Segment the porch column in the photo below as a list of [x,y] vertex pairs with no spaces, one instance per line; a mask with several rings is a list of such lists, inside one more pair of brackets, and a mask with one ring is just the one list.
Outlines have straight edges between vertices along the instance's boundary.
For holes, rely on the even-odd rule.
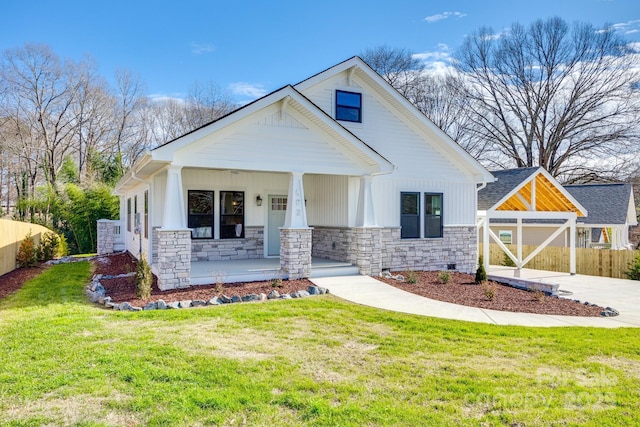
[[312,229],[308,227],[307,222],[303,181],[303,173],[299,172],[291,172],[290,177],[287,206],[284,226],[280,228],[280,267],[287,277],[292,280],[310,277],[311,269]]
[[576,272],[576,216],[569,219],[570,227],[570,274],[575,276]]
[[356,226],[354,230],[355,248],[356,252],[355,256],[356,264],[359,268],[360,274],[375,276],[381,274],[381,267],[382,251],[381,238],[382,230],[377,224],[374,209],[372,191],[372,176],[362,176],[360,179],[360,184],[358,204],[356,219]]
[[523,258],[522,225],[522,218],[518,217],[517,220],[517,260],[517,268],[515,272],[515,277],[520,277],[521,270],[523,266]]
[[490,224],[490,218],[489,211],[487,211],[484,224],[483,233],[483,258],[484,268],[487,273],[489,272],[490,258],[490,241],[489,243],[490,237],[489,230]]
[[188,287],[190,283],[191,243],[191,233],[187,227],[182,184],[181,166],[170,165],[167,171],[167,180],[165,194],[162,228],[157,229],[157,259],[158,287],[163,290]]

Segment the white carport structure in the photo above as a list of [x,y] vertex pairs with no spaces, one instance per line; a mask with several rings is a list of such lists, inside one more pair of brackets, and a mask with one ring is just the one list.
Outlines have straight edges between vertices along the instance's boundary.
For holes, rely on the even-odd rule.
[[[490,241],[495,242],[517,266],[516,275],[532,259],[562,233],[569,228],[570,264],[570,274],[576,274],[576,219],[587,215],[587,210],[544,169],[535,168],[523,168],[492,172],[498,181],[490,183],[478,193],[478,230],[482,229],[482,239],[485,270],[489,267],[489,259]],[[533,251],[527,257],[523,257],[523,221],[537,221],[557,224],[557,229]],[[516,221],[516,254],[512,253],[509,249],[491,229],[491,221]]]

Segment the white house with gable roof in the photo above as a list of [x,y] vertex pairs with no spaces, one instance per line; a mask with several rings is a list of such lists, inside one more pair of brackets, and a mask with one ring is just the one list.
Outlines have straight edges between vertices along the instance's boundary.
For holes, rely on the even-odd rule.
[[[122,240],[127,251],[148,258],[162,290],[211,282],[213,268],[233,270],[234,263],[249,266],[256,277],[267,273],[251,266],[251,261],[271,260],[285,277],[293,279],[321,274],[315,267],[330,264],[352,266],[361,274],[377,275],[384,269],[454,270],[472,272],[477,264],[477,189],[495,178],[357,56],[353,57],[293,86],[285,86],[229,114],[145,154],[117,184],[116,191],[121,201],[120,221],[100,221],[100,253],[112,252]],[[245,281],[248,275],[227,275],[225,281]],[[208,278],[194,273],[209,267]]]

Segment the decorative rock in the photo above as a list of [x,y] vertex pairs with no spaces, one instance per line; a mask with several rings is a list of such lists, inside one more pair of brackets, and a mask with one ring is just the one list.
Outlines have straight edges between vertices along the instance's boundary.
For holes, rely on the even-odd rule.
[[294,298],[301,298],[310,296],[310,293],[304,290],[298,290],[298,291],[291,293],[291,297]]
[[191,306],[194,307],[199,307],[206,306],[207,304],[207,302],[203,300],[194,300],[191,302]]
[[267,295],[263,293],[260,293],[259,298],[260,296],[260,301],[265,301],[267,299]]
[[222,303],[218,297],[214,296],[206,303],[209,305],[218,305],[222,304]]
[[619,315],[619,312],[616,310],[610,307],[606,307],[600,314],[605,317],[614,317]]
[[112,298],[108,296],[101,298],[97,301],[100,303],[106,305],[111,302]]
[[184,300],[179,302],[179,308],[187,308],[191,307],[192,303],[192,300]]
[[165,301],[161,299],[157,301],[157,309],[159,310],[163,310],[167,309],[167,305]]
[[222,296],[221,294],[218,298],[221,303],[226,304],[233,302],[232,299],[227,296],[223,294]]
[[272,299],[276,299],[280,298],[280,295],[278,291],[274,289],[267,295],[267,299],[271,300]]
[[385,270],[381,272],[381,277],[386,278],[393,278],[392,274],[387,270]]
[[404,283],[405,279],[404,276],[400,275],[395,275],[397,276],[392,276],[392,278],[398,281],[403,281]]
[[291,299],[292,299],[292,296],[288,294],[283,294],[278,298],[282,299],[286,299],[284,300]]
[[168,302],[170,303],[166,303],[166,308],[169,309],[177,309],[181,308],[179,302]]
[[242,297],[241,300],[244,302],[260,301],[260,296],[256,294],[249,294],[247,295]]
[[308,293],[311,295],[319,295],[320,293],[320,291],[318,287],[316,286],[309,286],[307,289]]
[[158,303],[156,302],[148,302],[143,308],[143,310],[157,310],[158,308]]
[[128,302],[124,302],[117,305],[113,308],[120,310],[121,311],[135,311],[133,306]]
[[231,302],[235,303],[243,301],[241,297],[237,295],[233,295],[231,298]]
[[105,302],[105,308],[109,308],[116,309],[117,304],[113,303],[109,300],[108,302]]

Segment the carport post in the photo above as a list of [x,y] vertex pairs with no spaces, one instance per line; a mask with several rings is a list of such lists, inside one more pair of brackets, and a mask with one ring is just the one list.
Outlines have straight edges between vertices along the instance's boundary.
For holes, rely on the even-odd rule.
[[570,220],[570,274],[575,276],[576,272],[576,216],[573,216]]

